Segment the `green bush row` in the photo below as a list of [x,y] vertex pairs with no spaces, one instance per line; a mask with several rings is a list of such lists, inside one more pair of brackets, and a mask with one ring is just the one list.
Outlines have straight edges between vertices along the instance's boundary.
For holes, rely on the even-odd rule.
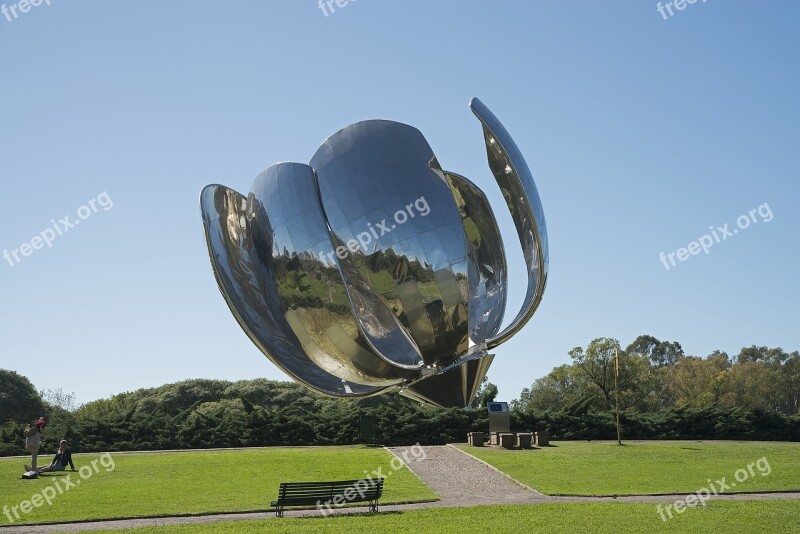
[[[241,447],[281,445],[344,445],[358,442],[359,415],[374,415],[377,423],[377,442],[386,445],[421,444],[440,444],[465,441],[467,431],[488,431],[488,418],[485,410],[442,409],[425,406],[395,394],[359,400],[340,400],[320,397],[293,383],[262,380],[231,382],[212,380],[192,380],[119,395],[87,404],[71,412],[47,404],[44,411],[49,420],[43,454],[54,453],[60,438],[68,439],[75,452]],[[624,439],[731,439],[800,441],[800,417],[710,406],[698,408],[670,409],[652,413],[622,413]],[[616,432],[612,413],[591,411],[587,402],[580,402],[561,410],[537,412],[512,411],[512,431],[548,431],[554,440],[615,439]],[[25,454],[23,432],[25,420],[9,420],[0,429],[0,456]]]

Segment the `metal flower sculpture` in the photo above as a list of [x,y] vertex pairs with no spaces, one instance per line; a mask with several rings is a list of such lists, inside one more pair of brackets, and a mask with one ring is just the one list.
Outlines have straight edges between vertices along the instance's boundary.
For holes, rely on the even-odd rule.
[[500,332],[506,302],[507,276],[505,254],[497,224],[484,193],[467,178],[443,169],[420,131],[397,121],[370,120],[348,126],[325,141],[309,163],[278,163],[257,176],[248,197],[221,185],[208,185],[201,193],[201,206],[210,258],[219,287],[237,321],[256,346],[274,363],[294,379],[319,393],[339,397],[369,396],[397,389],[405,396],[440,406],[467,406],[472,401],[495,355],[488,352],[518,332],[532,316],[542,297],[547,278],[548,252],[545,221],[537,189],[527,165],[506,129],[483,103],[474,98],[469,106],[482,124],[490,168],[504,195],[522,245],[528,273],[527,291],[520,311],[507,327]]

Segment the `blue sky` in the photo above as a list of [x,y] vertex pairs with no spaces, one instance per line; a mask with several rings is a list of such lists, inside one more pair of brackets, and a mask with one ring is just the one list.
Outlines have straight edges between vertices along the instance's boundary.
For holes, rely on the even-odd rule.
[[[243,335],[217,290],[205,249],[197,196],[204,185],[217,182],[245,192],[259,172],[277,161],[307,162],[324,138],[350,123],[376,117],[412,124],[424,133],[444,167],[473,179],[488,193],[500,221],[511,265],[511,292],[506,321],[515,315],[524,293],[522,258],[510,218],[486,162],[481,129],[466,105],[472,96],[481,97],[511,132],[534,173],[548,221],[551,261],[549,284],[539,311],[521,334],[499,348],[489,375],[506,401],[568,358],[567,351],[600,336],[616,337],[625,345],[642,333],[681,342],[687,354],[706,355],[717,348],[733,353],[750,343],[800,350],[798,317],[800,117],[798,64],[800,4],[791,1],[755,2],[710,0],[689,5],[665,21],[651,1],[574,2],[443,0],[357,0],[325,16],[314,0],[215,2],[117,2],[52,0],[0,23],[0,251],[17,249],[67,215],[77,221],[78,209],[105,192],[113,207],[94,211],[77,225],[14,265],[0,258],[0,365],[30,377],[38,388],[62,388],[82,401],[187,378],[284,378]],[[728,223],[766,203],[772,216],[749,227],[666,270],[659,258]]]

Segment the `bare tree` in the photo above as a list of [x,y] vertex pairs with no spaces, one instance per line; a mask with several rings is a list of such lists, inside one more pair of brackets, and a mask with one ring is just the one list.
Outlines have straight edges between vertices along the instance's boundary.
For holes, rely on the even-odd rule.
[[74,393],[66,393],[60,388],[56,389],[44,389],[40,391],[40,395],[44,402],[53,406],[57,406],[69,412],[74,411],[77,407],[76,397]]

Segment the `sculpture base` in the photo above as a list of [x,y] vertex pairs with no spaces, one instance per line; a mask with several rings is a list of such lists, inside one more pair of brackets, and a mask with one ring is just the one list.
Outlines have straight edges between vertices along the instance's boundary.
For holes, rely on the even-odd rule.
[[401,389],[400,394],[408,398],[446,408],[455,407],[463,408],[469,406],[474,399],[495,355],[481,352],[462,359],[434,374],[411,383]]

